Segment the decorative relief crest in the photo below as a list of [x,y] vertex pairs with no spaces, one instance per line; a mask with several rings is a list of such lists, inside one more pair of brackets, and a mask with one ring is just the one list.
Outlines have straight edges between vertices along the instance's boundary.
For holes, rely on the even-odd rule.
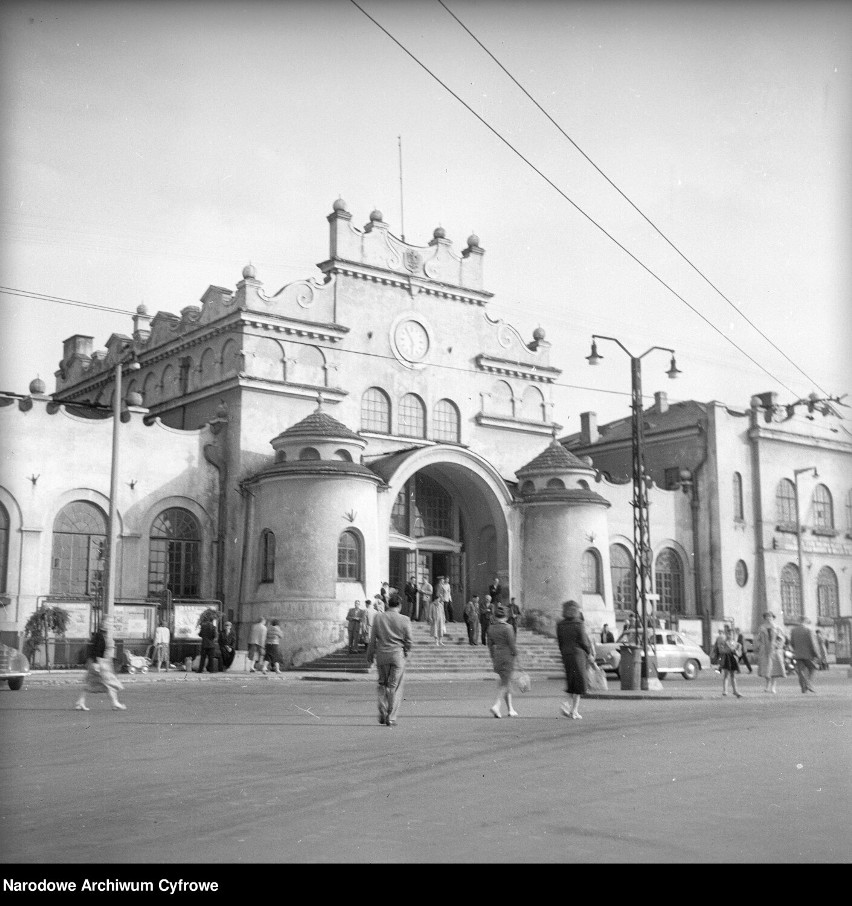
[[417,251],[413,249],[407,249],[404,254],[404,264],[407,270],[413,273],[419,272],[423,264],[423,259],[421,254]]

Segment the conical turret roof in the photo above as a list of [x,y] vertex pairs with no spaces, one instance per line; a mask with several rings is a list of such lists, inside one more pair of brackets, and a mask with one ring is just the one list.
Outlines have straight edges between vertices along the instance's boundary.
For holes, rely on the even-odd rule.
[[587,472],[594,472],[593,468],[569,451],[560,443],[554,439],[545,450],[524,466],[515,472],[518,477],[539,473],[583,470]]
[[319,439],[323,438],[346,439],[364,444],[363,438],[343,424],[318,408],[304,419],[288,428],[275,438],[275,440],[290,440],[302,438],[308,438]]

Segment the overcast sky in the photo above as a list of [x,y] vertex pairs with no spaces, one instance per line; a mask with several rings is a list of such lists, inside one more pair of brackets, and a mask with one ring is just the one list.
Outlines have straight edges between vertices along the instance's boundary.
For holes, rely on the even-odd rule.
[[[531,103],[436,0],[358,2],[580,208],[584,216],[347,0],[300,2],[66,2],[4,4],[0,9],[0,75],[2,82],[1,286],[131,311],[139,304],[174,312],[196,302],[210,283],[232,288],[250,260],[268,292],[309,275],[328,253],[326,216],[340,194],[360,226],[378,206],[394,234],[401,234],[398,135],[403,141],[405,239],[424,246],[440,224],[460,250],[473,230],[485,249],[485,287],[496,295],[489,309],[528,335],[539,325],[553,344],[552,363],[562,369],[555,416],[567,431],[578,430],[580,412],[592,408],[604,420],[628,414],[629,361],[614,347],[599,349],[606,359],[594,370],[585,363],[591,332],[618,336],[635,354],[654,344],[677,348],[680,381],[666,380],[667,356],[654,353],[643,364],[644,391],[746,406],[751,394],[776,389],[785,402],[819,388],[833,395],[852,391],[850,304],[852,4],[821,2],[445,2],[597,165],[808,377],[768,343],[659,236]],[[23,392],[38,373],[52,390],[65,336],[92,334],[99,349],[113,332],[131,333],[130,316],[2,294],[0,389]],[[709,325],[591,223],[595,221],[713,325]],[[758,364],[727,343],[728,335]]]

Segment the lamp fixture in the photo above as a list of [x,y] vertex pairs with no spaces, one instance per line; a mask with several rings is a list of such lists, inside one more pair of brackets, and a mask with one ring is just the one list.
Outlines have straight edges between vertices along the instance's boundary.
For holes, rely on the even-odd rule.
[[589,365],[596,366],[604,358],[599,355],[597,349],[596,343],[593,339],[591,349],[591,354],[586,357]]
[[677,367],[675,357],[673,353],[671,360],[670,369],[666,372],[670,380],[671,379],[676,379],[681,372]]

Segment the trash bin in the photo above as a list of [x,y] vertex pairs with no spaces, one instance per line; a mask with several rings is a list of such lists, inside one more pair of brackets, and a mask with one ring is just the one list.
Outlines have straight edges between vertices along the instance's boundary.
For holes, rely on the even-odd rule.
[[641,676],[642,650],[639,646],[626,645],[619,648],[621,657],[619,665],[619,674],[622,690],[637,690],[641,688]]

